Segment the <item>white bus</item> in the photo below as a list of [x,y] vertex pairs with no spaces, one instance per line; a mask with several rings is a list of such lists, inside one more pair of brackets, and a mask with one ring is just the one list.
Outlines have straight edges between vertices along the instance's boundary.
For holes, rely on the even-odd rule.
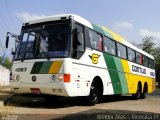
[[[123,38],[110,30],[103,26],[93,24],[78,15],[70,14],[61,14],[27,22],[23,24],[17,47],[14,56],[12,71],[11,87],[16,94],[37,94],[59,96],[67,96],[71,97],[80,96],[86,96],[88,105],[95,105],[102,95],[131,94],[135,99],[144,98],[146,97],[146,93],[150,93],[154,91],[155,87],[155,81],[154,58],[152,56],[129,43]],[[8,44],[7,40],[6,44]]]

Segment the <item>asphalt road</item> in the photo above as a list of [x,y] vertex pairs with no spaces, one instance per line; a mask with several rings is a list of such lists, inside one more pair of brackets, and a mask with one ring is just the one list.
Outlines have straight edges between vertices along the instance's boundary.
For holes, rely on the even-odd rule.
[[133,100],[131,96],[105,96],[97,105],[93,106],[85,106],[85,102],[84,99],[80,98],[71,98],[73,99],[67,98],[59,98],[58,101],[51,103],[47,103],[42,97],[36,96],[32,96],[18,95],[13,97],[8,101],[6,106],[3,106],[3,102],[7,95],[1,93],[0,96],[0,115],[7,118],[14,118],[20,120],[52,120],[56,119],[61,120],[63,119],[68,120],[72,119],[79,120],[85,119],[88,120],[90,119],[95,120],[109,119],[107,120],[114,119],[121,119],[125,120],[132,119],[132,120],[139,119],[146,119],[159,120],[160,118],[160,90],[156,90],[154,93],[147,95],[147,99]]

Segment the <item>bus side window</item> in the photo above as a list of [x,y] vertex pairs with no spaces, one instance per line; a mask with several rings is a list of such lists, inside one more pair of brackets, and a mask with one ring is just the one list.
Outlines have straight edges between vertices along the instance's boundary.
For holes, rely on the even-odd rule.
[[101,51],[102,51],[102,36],[98,34],[97,33],[98,39],[98,50]]
[[115,45],[115,41],[114,41],[107,37],[104,37],[104,45],[103,43],[104,47],[103,45],[104,51],[104,52],[114,55],[115,55],[116,51],[115,53],[116,50]]
[[121,55],[120,51],[118,49],[117,54],[118,52],[118,57],[122,56]]
[[143,55],[143,65],[146,67],[148,67],[149,61],[148,57],[147,57]]
[[135,62],[135,51],[130,48],[129,47],[127,53],[128,51],[128,60],[132,62]]
[[102,51],[102,36],[94,31],[93,30],[89,30],[89,35],[91,47],[96,50]]
[[75,26],[73,38],[73,58],[80,58],[83,54],[85,49],[84,42],[84,27],[78,24],[75,24]]
[[111,49],[111,54],[115,55],[115,50],[113,49]]
[[123,45],[119,43],[117,43],[117,49],[118,57],[125,58],[123,59],[127,59],[126,46]]
[[138,52],[136,52],[136,63],[137,63],[141,65],[142,65],[142,54],[141,54]]
[[154,69],[155,68],[154,64],[154,60],[150,59],[149,60],[149,68]]
[[96,36],[96,32],[95,32],[91,30],[89,30],[89,35],[91,47],[94,49],[97,49],[97,45]]

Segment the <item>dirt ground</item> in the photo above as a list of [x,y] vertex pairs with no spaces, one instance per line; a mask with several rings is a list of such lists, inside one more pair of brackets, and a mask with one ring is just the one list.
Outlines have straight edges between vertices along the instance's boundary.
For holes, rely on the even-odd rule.
[[9,100],[5,106],[4,107],[3,101],[11,94],[9,93],[5,93],[1,92],[0,95],[0,115],[2,120],[6,120],[10,118],[12,118],[12,120],[45,120],[63,119],[68,120],[73,119],[77,120],[87,119],[87,120],[91,119],[95,120],[102,119],[124,119],[122,120],[129,119],[147,119],[159,120],[160,118],[160,90],[156,90],[153,94],[147,95],[147,99],[133,100],[131,96],[105,96],[99,103],[94,106],[85,106],[84,101],[85,103],[84,99],[80,98],[62,98],[58,99],[58,101],[51,103],[47,103],[43,98],[38,96],[24,95],[17,95],[13,97]]

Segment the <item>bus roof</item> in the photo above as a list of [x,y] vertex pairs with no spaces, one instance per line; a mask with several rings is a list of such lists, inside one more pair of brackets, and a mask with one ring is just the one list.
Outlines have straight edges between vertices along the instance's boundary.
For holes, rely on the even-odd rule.
[[132,44],[130,43],[125,39],[119,35],[107,28],[103,26],[99,25],[93,24],[87,20],[82,17],[79,16],[74,14],[60,14],[58,15],[50,16],[34,20],[29,21],[23,24],[25,25],[26,23],[29,24],[34,24],[39,23],[52,21],[56,20],[69,19],[73,19],[78,22],[90,28],[91,29],[92,29],[99,32],[100,33],[114,40],[116,40],[116,41],[121,43],[135,50],[140,53],[141,53],[146,56],[152,59],[154,59],[154,57],[153,56],[138,48]]

